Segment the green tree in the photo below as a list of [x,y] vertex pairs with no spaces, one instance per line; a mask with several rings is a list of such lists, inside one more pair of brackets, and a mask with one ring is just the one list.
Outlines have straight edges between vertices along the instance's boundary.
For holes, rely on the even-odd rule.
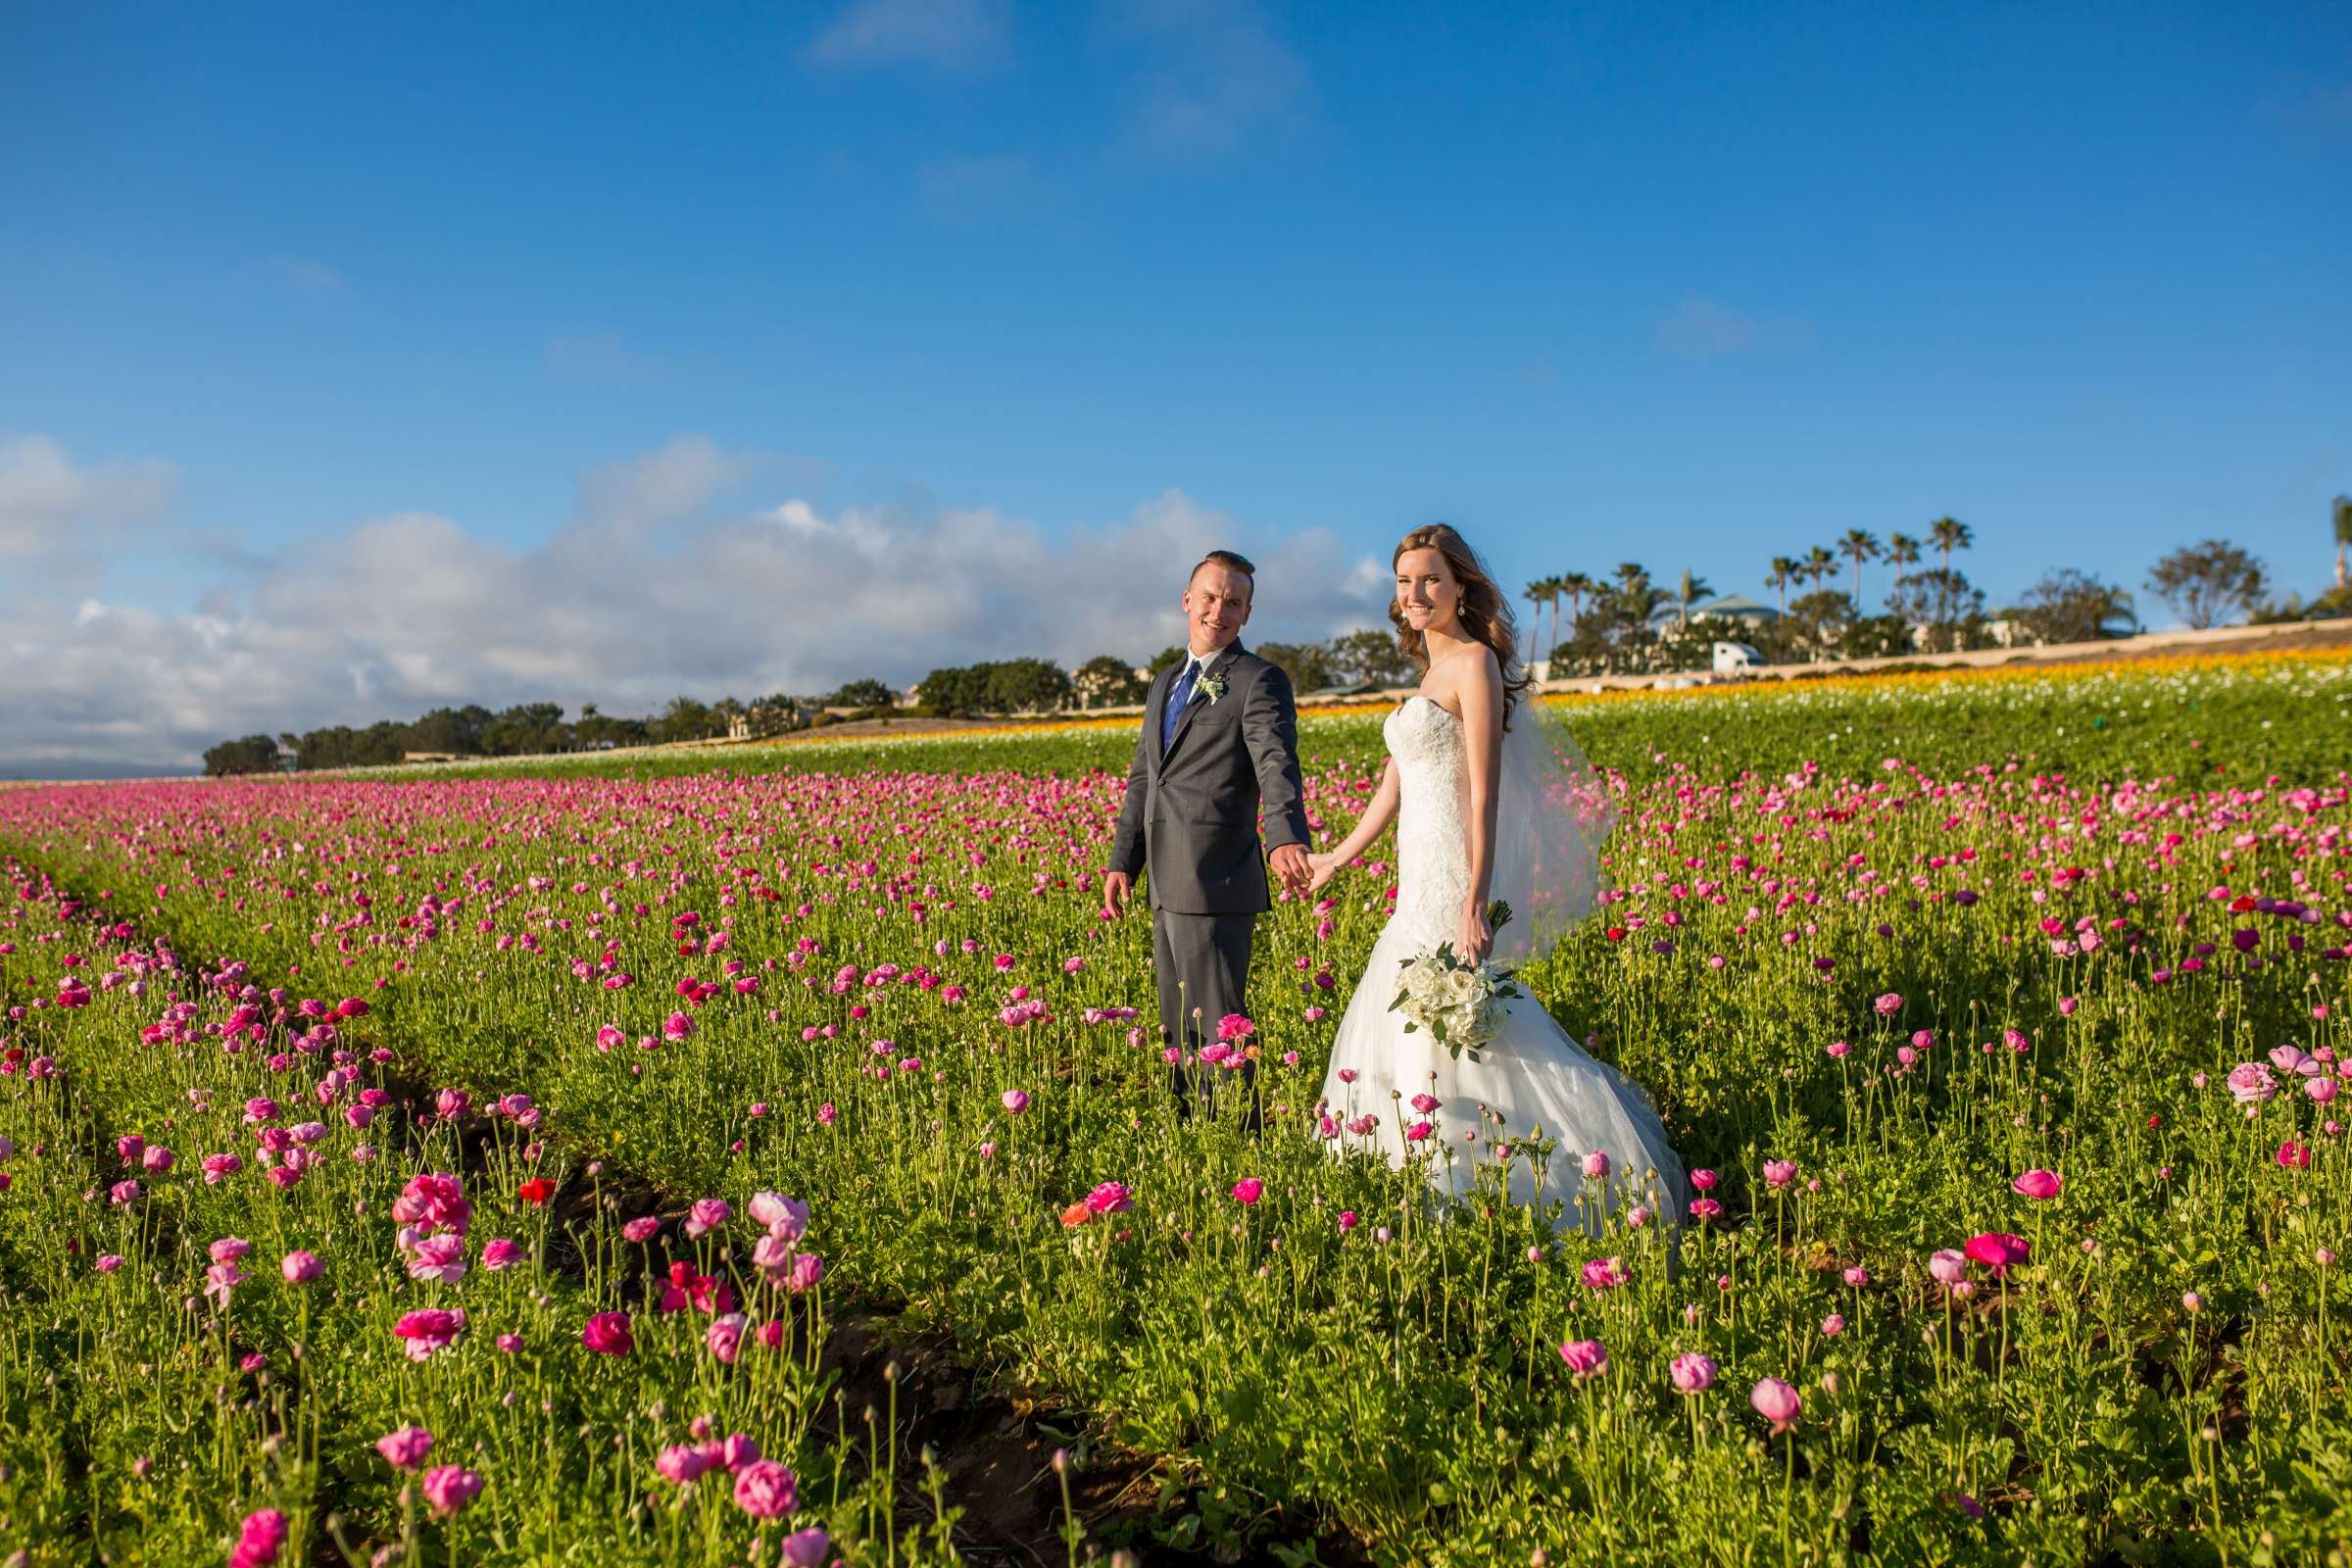
[[1837,567],[1837,557],[1835,552],[1825,547],[1816,546],[1809,549],[1800,565],[1800,573],[1811,578],[1817,592],[1825,588],[1828,580]]
[[711,738],[714,731],[714,720],[710,707],[688,696],[681,695],[670,700],[660,716],[649,723],[649,728],[655,739],[664,743]]
[[1691,604],[1713,592],[1711,585],[1687,567],[1681,572],[1676,597],[1678,603],[1677,633],[1688,631],[1690,608]]
[[2223,539],[2211,538],[2171,551],[2152,567],[2146,585],[2168,604],[2193,628],[2202,630],[2245,614],[2259,606],[2269,591],[2266,567],[2243,548]]
[[1343,634],[1327,644],[1327,656],[1339,680],[1352,685],[1391,688],[1413,683],[1418,673],[1410,657],[1399,647],[1394,630],[1368,627]]
[[1787,556],[1776,556],[1772,561],[1766,581],[1778,594],[1779,608],[1785,617],[1788,612],[1787,590],[1799,579],[1802,569],[1796,561]]
[[1055,663],[1045,659],[1025,658],[996,662],[987,666],[985,705],[990,712],[1052,711],[1068,706],[1073,694],[1069,676]]
[[1885,601],[1889,612],[1911,625],[1924,626],[1927,652],[1949,652],[1982,639],[1984,596],[1959,571],[1938,567],[1909,575]]
[[1290,678],[1295,693],[1301,694],[1320,690],[1340,684],[1340,674],[1329,651],[1324,645],[1268,643],[1257,647],[1255,651],[1260,657],[1282,668]]
[[2071,567],[2050,571],[2030,589],[2010,615],[2034,638],[2045,643],[2077,643],[2132,635],[2138,627],[2131,594]]
[[1098,655],[1079,666],[1072,680],[1081,708],[1093,709],[1126,706],[1142,702],[1145,695],[1145,684],[1127,662],[1110,655]]
[[[1956,580],[1949,562],[1954,551],[1969,549],[1973,544],[1973,531],[1967,524],[1945,515],[1929,524],[1929,537],[1931,545],[1939,552],[1943,580],[1948,586]],[[1950,604],[1938,601],[1934,622],[1941,628],[1951,622]]]
[[236,739],[224,741],[203,753],[206,775],[215,777],[271,771],[277,767],[278,743],[267,734],[255,734]]
[[1853,565],[1853,583],[1852,604],[1855,616],[1861,616],[1861,598],[1860,571],[1865,561],[1877,559],[1882,554],[1882,548],[1875,536],[1866,530],[1856,528],[1847,530],[1838,542],[1838,550],[1851,559]]
[[1893,569],[1896,589],[1900,588],[1906,566],[1915,565],[1921,561],[1921,541],[1900,531],[1891,533],[1887,542],[1885,558]]
[[824,698],[822,706],[833,708],[870,709],[892,707],[896,700],[896,692],[889,686],[877,678],[865,677],[847,682]]
[[[1556,579],[1561,593],[1569,599],[1571,623],[1581,621],[1585,600],[1597,592],[1598,584],[1591,576],[1579,570],[1560,574]],[[1553,647],[1559,642],[1559,629],[1555,612]]]
[[1188,656],[1187,648],[1180,646],[1170,646],[1152,656],[1146,662],[1147,681],[1156,678],[1162,671],[1185,661]]

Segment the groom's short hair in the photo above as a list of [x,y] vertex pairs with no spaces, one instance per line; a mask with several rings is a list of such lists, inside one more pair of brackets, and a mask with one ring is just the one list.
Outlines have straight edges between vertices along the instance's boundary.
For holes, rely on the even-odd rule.
[[1245,575],[1250,579],[1252,596],[1254,589],[1255,566],[1250,560],[1236,552],[1218,549],[1209,552],[1199,562],[1188,576],[1188,585],[1197,578],[1200,568],[1210,564],[1217,564]]

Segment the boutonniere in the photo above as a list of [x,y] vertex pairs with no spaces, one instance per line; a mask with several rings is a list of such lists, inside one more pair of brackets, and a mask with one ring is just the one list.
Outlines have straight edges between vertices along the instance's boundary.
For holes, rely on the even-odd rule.
[[1222,671],[1212,670],[1203,672],[1197,682],[1196,689],[1212,706],[1226,694],[1226,677]]

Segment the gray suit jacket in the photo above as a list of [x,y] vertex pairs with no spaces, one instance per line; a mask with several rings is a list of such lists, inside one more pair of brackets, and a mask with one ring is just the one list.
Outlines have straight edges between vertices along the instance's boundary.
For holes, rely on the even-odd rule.
[[[1152,685],[1109,860],[1109,870],[1135,875],[1146,871],[1152,907],[1186,913],[1245,913],[1270,907],[1264,852],[1285,845],[1310,843],[1297,756],[1295,702],[1286,673],[1236,643],[1222,652],[1207,669],[1226,678],[1225,694],[1213,704],[1197,688],[1163,756],[1159,744],[1166,701],[1185,665],[1180,662],[1161,672]],[[1258,824],[1261,806],[1265,824],[1262,845]]]

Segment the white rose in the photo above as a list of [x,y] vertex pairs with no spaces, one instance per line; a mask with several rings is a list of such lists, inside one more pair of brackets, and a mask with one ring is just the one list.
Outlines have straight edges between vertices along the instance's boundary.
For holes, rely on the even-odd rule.
[[1471,969],[1454,969],[1445,973],[1439,993],[1445,1004],[1451,1006],[1459,1006],[1474,1000],[1480,992],[1480,977]]

